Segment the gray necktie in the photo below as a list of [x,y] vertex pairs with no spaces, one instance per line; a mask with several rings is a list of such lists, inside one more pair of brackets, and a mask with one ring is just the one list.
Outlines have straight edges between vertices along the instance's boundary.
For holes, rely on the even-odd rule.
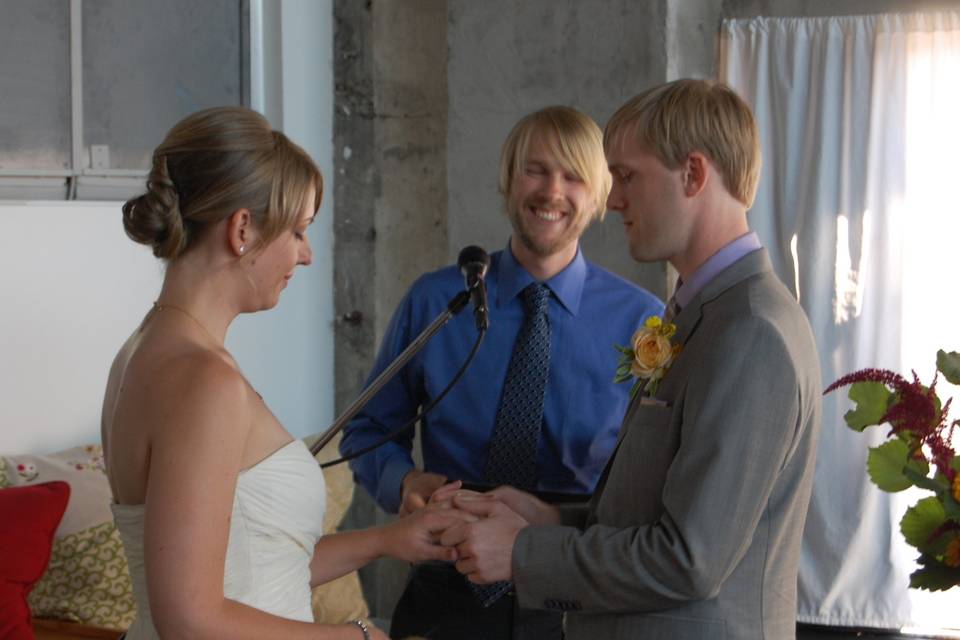
[[663,322],[666,323],[672,322],[676,316],[681,311],[675,295],[668,300],[663,317]]

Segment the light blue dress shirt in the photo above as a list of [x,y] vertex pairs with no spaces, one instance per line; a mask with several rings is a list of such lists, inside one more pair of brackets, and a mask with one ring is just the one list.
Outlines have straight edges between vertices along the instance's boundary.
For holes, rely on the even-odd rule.
[[680,308],[686,306],[702,288],[721,272],[747,254],[762,248],[759,238],[755,232],[748,232],[727,244],[701,264],[687,281],[679,282],[674,296]]

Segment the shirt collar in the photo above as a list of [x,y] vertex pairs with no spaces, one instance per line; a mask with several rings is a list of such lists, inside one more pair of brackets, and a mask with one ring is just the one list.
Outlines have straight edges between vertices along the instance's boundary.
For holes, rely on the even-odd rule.
[[[565,309],[575,316],[578,312],[587,273],[587,263],[578,244],[576,256],[564,269],[544,282]],[[502,252],[498,267],[498,282],[497,305],[501,307],[507,304],[525,288],[535,280],[517,260],[513,255],[508,241],[506,249]]]
[[699,267],[695,271],[688,280],[680,283],[674,295],[678,304],[681,309],[691,302],[698,292],[715,277],[729,266],[744,256],[762,247],[756,232],[750,232],[737,238],[723,247],[709,258]]

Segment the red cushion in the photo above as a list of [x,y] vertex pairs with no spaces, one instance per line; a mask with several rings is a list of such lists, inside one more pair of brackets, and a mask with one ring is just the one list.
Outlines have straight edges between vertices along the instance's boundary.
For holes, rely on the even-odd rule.
[[57,481],[10,488],[0,489],[0,576],[0,638],[17,640],[33,638],[29,609],[26,598],[35,583],[41,578],[48,564],[52,548],[54,534],[65,511],[70,493],[70,486],[65,482]]

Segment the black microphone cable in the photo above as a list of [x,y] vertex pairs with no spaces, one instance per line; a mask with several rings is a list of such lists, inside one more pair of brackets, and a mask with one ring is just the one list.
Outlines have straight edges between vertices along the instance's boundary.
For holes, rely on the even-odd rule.
[[[434,398],[415,416],[403,425],[372,443],[358,450],[331,461],[320,464],[320,468],[328,468],[359,457],[397,438],[412,427],[439,403],[459,381],[465,373],[475,356],[486,333],[486,329],[478,331],[478,336],[466,360],[445,388]],[[384,427],[383,423],[371,416],[366,416],[379,426]]]

